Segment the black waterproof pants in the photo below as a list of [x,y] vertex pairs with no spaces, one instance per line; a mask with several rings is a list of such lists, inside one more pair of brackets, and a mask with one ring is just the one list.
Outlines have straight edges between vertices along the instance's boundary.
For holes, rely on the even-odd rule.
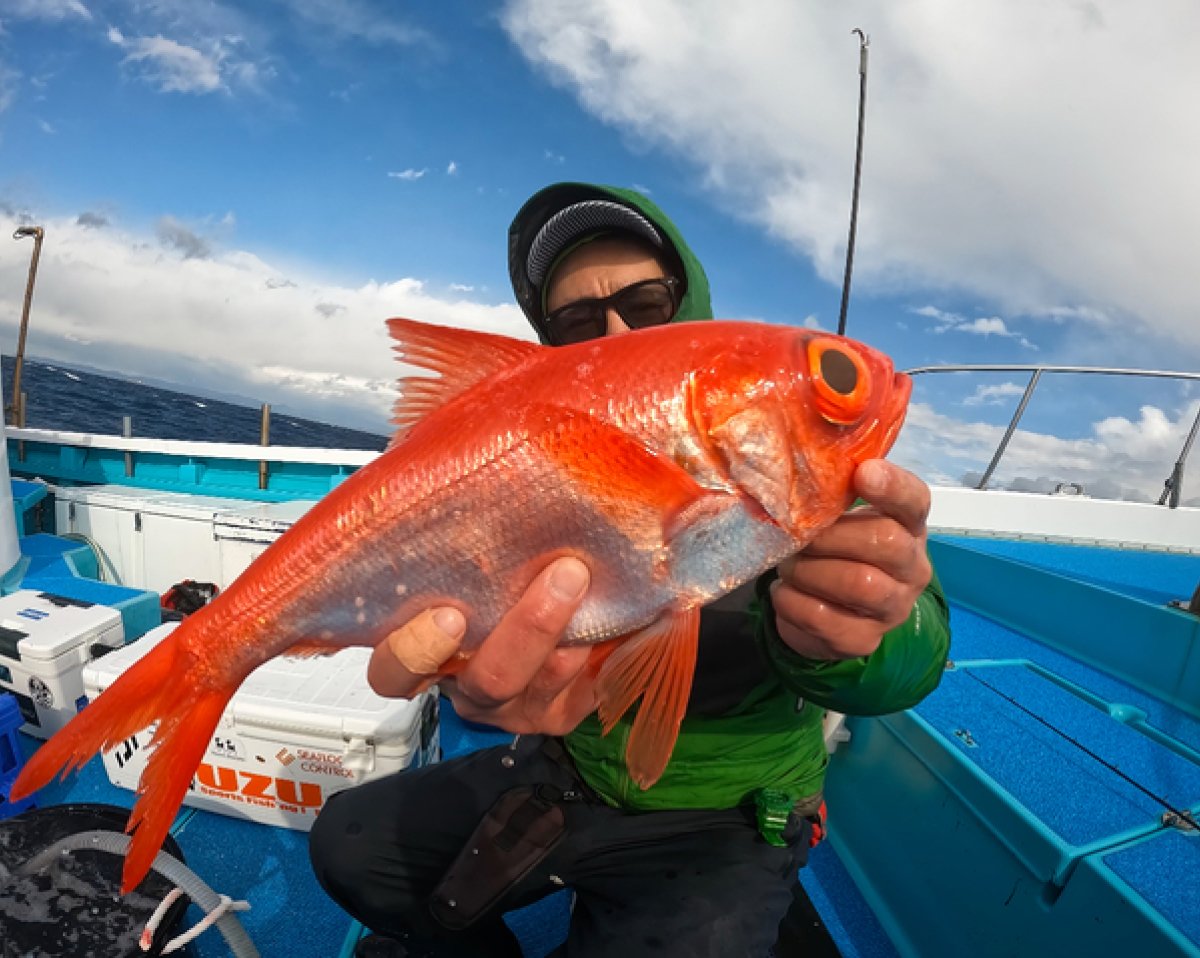
[[[413,956],[521,956],[517,942],[502,920],[503,912],[525,906],[568,885],[576,893],[568,939],[556,954],[577,958],[664,958],[670,956],[733,958],[766,956],[789,905],[798,870],[807,858],[810,823],[794,816],[786,832],[788,847],[771,846],[758,835],[753,808],[712,811],[621,812],[586,793],[569,761],[539,737],[525,737],[514,748],[498,747],[368,783],[333,796],[313,826],[310,849],[315,872],[328,894],[371,930],[406,940]],[[429,896],[493,802],[511,788],[541,784],[582,796],[563,804],[567,833],[549,855],[468,930],[451,934],[434,919],[428,907]]]

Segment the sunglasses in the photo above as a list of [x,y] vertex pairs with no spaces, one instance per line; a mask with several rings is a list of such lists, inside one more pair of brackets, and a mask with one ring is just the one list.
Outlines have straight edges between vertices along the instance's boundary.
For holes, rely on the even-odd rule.
[[681,282],[674,277],[663,277],[633,283],[606,297],[581,299],[563,306],[546,315],[545,320],[548,341],[554,345],[567,345],[602,337],[607,331],[607,310],[613,309],[632,330],[665,324],[672,319],[679,305]]

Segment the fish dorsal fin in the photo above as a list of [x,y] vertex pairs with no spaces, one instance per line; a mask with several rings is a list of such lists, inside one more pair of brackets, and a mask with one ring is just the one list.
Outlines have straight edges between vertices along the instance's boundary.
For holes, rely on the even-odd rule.
[[605,735],[640,696],[642,701],[634,718],[626,749],[626,763],[632,779],[644,790],[658,781],[670,758],[689,699],[698,650],[700,612],[698,608],[670,611],[649,626],[609,650],[597,677],[598,715]]
[[544,348],[537,344],[494,334],[429,324],[402,318],[392,318],[386,322],[399,360],[436,374],[436,378],[425,376],[405,376],[398,381],[400,395],[394,406],[392,423],[397,427],[391,444],[398,443],[419,420],[486,378],[512,367]]

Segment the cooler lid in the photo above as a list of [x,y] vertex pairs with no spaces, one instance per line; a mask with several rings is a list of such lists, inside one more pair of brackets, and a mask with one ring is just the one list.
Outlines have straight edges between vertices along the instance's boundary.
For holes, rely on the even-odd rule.
[[[222,721],[264,730],[304,732],[338,741],[364,737],[379,744],[396,739],[402,740],[419,733],[423,700],[388,699],[375,694],[367,684],[366,673],[371,649],[354,646],[331,656],[304,658],[276,658],[259,667],[243,683],[224,712]],[[179,625],[166,622],[133,643],[87,665],[82,676],[87,691],[107,689],[119,674]]]
[[178,493],[110,484],[81,487],[55,487],[55,498],[60,501],[167,517],[211,521],[220,513],[237,510],[245,503],[237,498]]
[[124,634],[120,612],[108,607],[34,590],[20,590],[0,599],[0,658],[49,662],[81,645],[99,641],[108,646],[123,642]]
[[214,516],[214,530],[217,538],[247,539],[261,539],[263,535],[276,536],[286,531],[315,504],[315,500],[293,500],[285,502],[257,503],[239,503],[237,508],[225,510]]
[[352,646],[333,655],[304,658],[277,657],[256,669],[239,690],[225,715],[239,724],[270,729],[282,729],[329,735],[340,740],[354,737],[371,739],[377,742],[407,737],[418,732],[421,718],[421,702],[380,697],[368,686],[366,675],[372,649]]

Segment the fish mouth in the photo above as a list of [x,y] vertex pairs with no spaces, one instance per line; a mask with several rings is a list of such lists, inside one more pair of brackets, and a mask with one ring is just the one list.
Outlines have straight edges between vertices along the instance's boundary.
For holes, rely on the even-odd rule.
[[890,383],[880,389],[883,394],[875,407],[875,415],[863,429],[853,437],[851,446],[847,450],[847,455],[855,466],[865,460],[885,457],[892,447],[904,423],[912,388],[911,378],[903,373],[894,373]]
[[904,423],[912,390],[912,378],[904,373],[898,372],[893,375],[890,393],[886,401],[882,419],[885,424],[885,432],[880,455],[885,455],[892,447]]

